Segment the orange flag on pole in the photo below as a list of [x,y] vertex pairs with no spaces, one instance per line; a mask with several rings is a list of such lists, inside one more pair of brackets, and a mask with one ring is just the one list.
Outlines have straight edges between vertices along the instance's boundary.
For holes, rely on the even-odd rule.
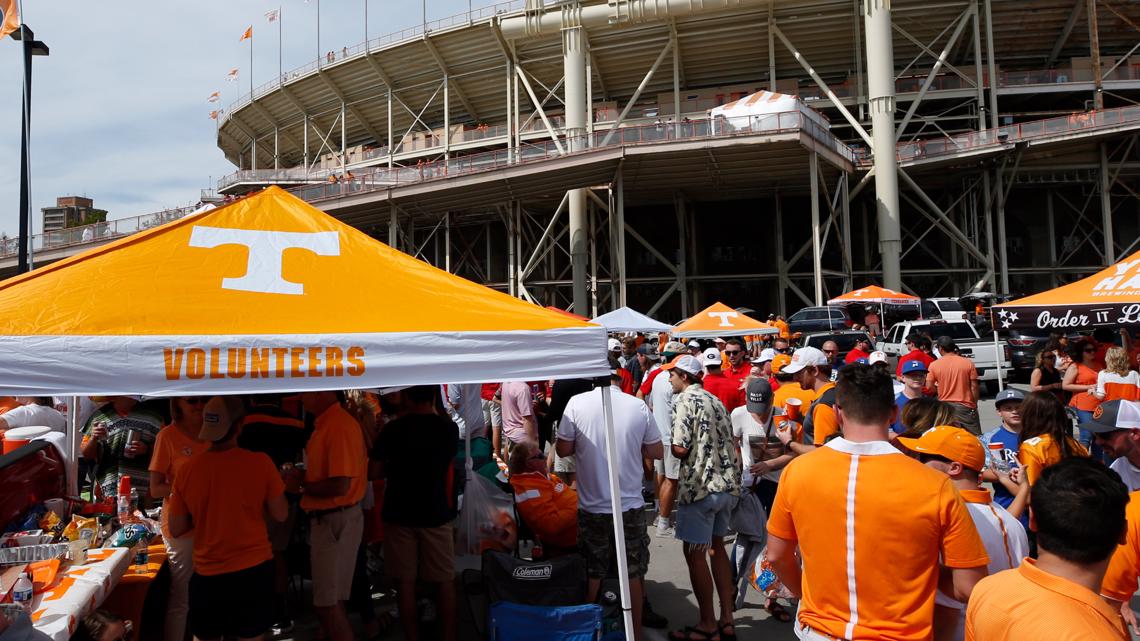
[[2,13],[2,20],[0,20],[0,40],[18,30],[20,25],[20,19],[17,7],[17,0],[0,0],[0,13]]
[[239,40],[239,42],[243,41],[247,39],[252,39],[253,35],[252,25],[245,30],[245,31]]

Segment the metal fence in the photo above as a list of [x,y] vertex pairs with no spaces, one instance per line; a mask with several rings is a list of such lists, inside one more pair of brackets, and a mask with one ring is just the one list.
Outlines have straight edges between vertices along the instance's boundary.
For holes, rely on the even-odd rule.
[[[1031,141],[1041,137],[1061,135],[1105,127],[1140,123],[1140,106],[1129,106],[1113,109],[1077,113],[1046,119],[1002,126],[996,129],[967,132],[949,137],[925,139],[898,144],[897,151],[899,161],[910,161],[952,155],[993,146]],[[871,163],[871,152],[865,147],[859,146],[855,150],[857,161],[861,166]]]
[[[596,131],[583,137],[581,141],[563,138],[524,144],[515,149],[502,149],[402,167],[385,167],[355,170],[352,178],[297,187],[289,191],[309,202],[384,189],[391,187],[488,171],[621,146],[632,146],[680,140],[690,140],[767,133],[804,132],[852,163],[856,152],[832,135],[825,125],[799,111],[766,115],[694,120],[684,120],[678,123],[659,122],[646,125]],[[570,148],[581,149],[571,153]]]
[[[46,232],[32,236],[32,248],[33,260],[36,253],[79,245],[107,242],[116,238],[126,236],[179,219],[194,211],[198,206],[189,206],[181,208],[169,209],[134,217],[101,222],[94,224]],[[19,248],[19,238],[0,235],[0,257],[9,258],[17,255]]]

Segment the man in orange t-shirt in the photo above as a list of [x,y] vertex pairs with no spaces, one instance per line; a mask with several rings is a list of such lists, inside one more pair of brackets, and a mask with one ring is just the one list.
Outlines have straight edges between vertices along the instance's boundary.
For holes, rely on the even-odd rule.
[[509,480],[515,495],[515,504],[521,519],[552,552],[567,551],[576,546],[578,538],[578,495],[575,489],[564,483],[558,476],[548,473],[545,456],[535,442],[528,442],[512,451],[509,463],[510,476]]
[[958,347],[951,338],[944,336],[938,339],[938,347],[941,357],[928,366],[927,387],[936,390],[938,400],[956,405],[960,426],[976,436],[981,434],[977,403],[979,396],[979,387],[977,371],[972,360],[960,356]]
[[236,445],[244,412],[240,398],[233,396],[215,396],[203,408],[203,421],[199,439],[212,443],[210,447],[187,463],[174,478],[174,490],[169,499],[169,531],[172,536],[181,537],[193,531],[193,551],[194,571],[189,587],[190,631],[197,640],[214,641],[224,637],[259,638],[271,627],[274,614],[274,570],[271,548],[263,515],[267,512],[276,522],[284,521],[288,511],[283,481],[267,455],[245,451]]
[[331,391],[301,393],[301,400],[305,411],[315,416],[314,431],[305,448],[307,467],[303,484],[295,488],[301,496],[300,506],[310,516],[310,550],[314,605],[327,641],[350,641],[354,636],[343,604],[349,598],[358,548],[363,537],[363,518],[360,503],[365,493],[367,481],[367,451],[361,426],[342,406],[340,393]]
[[[966,641],[1019,641],[1023,639],[1094,639],[1098,641],[1125,640],[1129,638],[1119,612],[1120,603],[1109,603],[1099,595],[1126,601],[1136,589],[1136,571],[1105,574],[1121,553],[1116,544],[1126,532],[1132,533],[1135,526],[1126,521],[1129,497],[1119,477],[1098,462],[1082,457],[1071,457],[1045,469],[1031,491],[1030,521],[1037,535],[1038,559],[1026,559],[1018,568],[997,573],[979,582],[967,606],[965,636]],[[1127,555],[1119,557],[1121,563],[1128,563]]]
[[1131,609],[1130,601],[1136,592],[1140,573],[1140,492],[1131,492],[1125,513],[1127,524],[1125,539],[1117,548],[1112,557],[1101,585],[1100,594],[1114,605],[1118,606],[1122,615],[1135,633],[1140,634],[1135,615]]
[[926,641],[932,638],[932,621],[941,565],[949,575],[943,585],[952,588],[950,596],[966,603],[975,583],[985,575],[989,558],[964,503],[948,477],[902,454],[887,441],[888,427],[895,409],[890,373],[882,369],[856,363],[839,370],[835,399],[844,435],[792,461],[783,471],[768,523],[768,558],[784,586],[802,599],[796,624],[800,640],[877,639],[892,641]]
[[802,417],[802,442],[795,441],[793,432],[789,430],[777,430],[777,437],[787,446],[791,453],[798,455],[806,453],[825,443],[828,437],[839,431],[838,417],[835,411],[835,384],[831,382],[831,364],[825,353],[815,347],[803,347],[795,351],[789,364],[782,368],[782,372],[793,375],[801,388],[812,393],[814,398],[809,406],[805,408],[801,405]]

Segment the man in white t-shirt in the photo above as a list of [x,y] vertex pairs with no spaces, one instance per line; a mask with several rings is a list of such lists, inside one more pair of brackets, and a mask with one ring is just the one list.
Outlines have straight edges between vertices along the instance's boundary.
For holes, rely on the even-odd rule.
[[[586,559],[588,579],[588,603],[596,602],[601,581],[609,571],[617,547],[613,544],[613,514],[606,443],[606,425],[602,395],[605,390],[600,388],[570,398],[558,427],[556,450],[560,457],[575,456],[579,502],[578,533],[579,547]],[[642,487],[642,458],[661,459],[663,455],[660,433],[645,403],[620,391],[621,376],[615,369],[611,374],[608,391],[611,400],[616,459],[611,467],[619,474],[620,499],[624,529],[634,626],[634,640],[642,641],[643,578],[648,568],[649,555]]]
[[766,512],[771,509],[780,475],[780,470],[793,459],[776,435],[772,405],[774,394],[770,384],[765,378],[749,378],[746,384],[746,404],[733,410],[730,416],[734,437],[740,450],[743,471],[742,487],[750,489],[760,500]]
[[1080,428],[1089,430],[1097,443],[1109,458],[1116,458],[1109,467],[1118,474],[1131,493],[1140,489],[1140,402],[1120,400],[1102,402],[1098,407],[1091,422],[1081,424]]
[[[675,539],[675,531],[673,510],[675,501],[680,470],[680,460],[675,457],[670,448],[673,417],[673,401],[674,393],[666,370],[654,377],[651,383],[647,402],[652,411],[655,422],[659,429],[664,450],[663,458],[655,463],[659,512],[656,522],[657,535],[664,538]],[[662,352],[665,360],[673,361],[686,353],[685,345],[676,341],[669,341]]]
[[22,405],[12,409],[0,416],[0,433],[8,429],[23,427],[38,426],[48,427],[57,432],[66,432],[66,419],[60,412],[53,407],[53,399],[49,397],[26,397],[21,396],[15,398]]
[[[986,452],[978,438],[960,427],[939,426],[927,430],[918,438],[899,437],[898,441],[909,449],[919,454],[919,458],[926,466],[946,474],[964,501],[989,557],[988,570],[990,576],[998,572],[1018,567],[1029,552],[1027,536],[1022,523],[999,505],[993,502],[989,490],[979,487],[980,473],[985,468]],[[935,600],[934,637],[940,641],[963,641],[965,634],[965,604],[937,591]]]

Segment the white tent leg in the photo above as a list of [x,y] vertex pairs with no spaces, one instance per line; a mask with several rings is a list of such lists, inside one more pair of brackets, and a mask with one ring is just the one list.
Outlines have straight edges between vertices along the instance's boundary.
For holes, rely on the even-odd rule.
[[998,389],[1000,393],[1004,388],[1004,376],[1002,364],[1003,353],[1000,349],[998,333],[995,325],[993,330],[994,348],[997,363],[998,381]]
[[67,454],[67,471],[68,495],[73,497],[79,496],[78,461],[81,441],[80,428],[78,424],[80,398],[72,395],[69,402],[67,442],[70,450]]
[[617,469],[615,465],[617,453],[615,443],[616,439],[613,420],[611,389],[608,383],[602,390],[603,408],[606,426],[606,448],[611,496],[611,507],[612,511],[620,593],[624,624],[627,638],[632,638],[634,632],[628,566],[626,552],[621,495]]

